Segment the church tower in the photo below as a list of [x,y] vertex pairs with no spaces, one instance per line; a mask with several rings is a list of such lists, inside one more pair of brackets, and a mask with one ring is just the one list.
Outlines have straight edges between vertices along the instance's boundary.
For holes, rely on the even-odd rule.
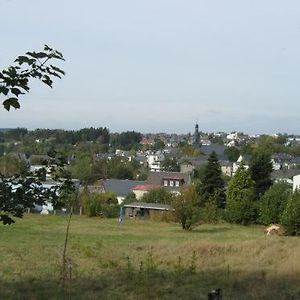
[[193,145],[198,145],[200,144],[200,140],[199,127],[197,123],[195,126],[195,131],[193,137]]

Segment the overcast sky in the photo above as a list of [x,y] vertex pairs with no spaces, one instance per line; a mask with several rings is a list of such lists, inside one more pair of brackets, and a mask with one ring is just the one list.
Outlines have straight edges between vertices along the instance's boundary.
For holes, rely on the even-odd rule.
[[242,131],[250,133],[274,133],[279,132],[300,133],[300,0],[293,0],[153,0],[87,0],[83,1],[57,0],[48,1],[32,0],[0,0],[1,28],[0,69],[6,68],[17,56],[29,50],[40,50],[45,43],[63,52],[66,61],[62,66],[68,75],[62,80],[56,81],[53,89],[33,83],[31,92],[22,98],[20,110],[8,112],[0,108],[0,127],[55,128],[75,129],[93,126],[108,126],[112,131],[135,130],[146,132],[174,132],[183,133],[192,131],[196,121],[202,131]]

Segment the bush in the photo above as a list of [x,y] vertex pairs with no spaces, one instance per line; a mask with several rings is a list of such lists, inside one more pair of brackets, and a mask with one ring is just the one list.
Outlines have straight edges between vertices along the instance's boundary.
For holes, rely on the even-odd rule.
[[103,217],[111,218],[118,217],[119,213],[119,207],[117,199],[115,195],[115,194],[108,192],[104,193],[90,193],[84,200],[84,210],[86,214],[90,217],[98,216]]
[[287,232],[288,235],[300,235],[300,192],[296,191],[292,196],[290,196],[287,202],[287,204],[283,212],[281,219],[281,223],[285,228]]
[[175,222],[176,220],[174,215],[173,212],[169,211],[156,211],[152,210],[154,211],[150,211],[149,217],[150,215],[150,220],[154,221],[163,222]]
[[140,201],[142,202],[151,203],[169,204],[172,202],[172,198],[173,196],[170,192],[163,188],[159,188],[149,191],[149,192],[144,194]]
[[247,170],[245,170],[243,164],[232,178],[229,183],[228,188],[226,194],[226,217],[229,222],[237,223],[245,225],[255,221],[256,217],[256,206],[254,202],[254,193],[253,182]]
[[186,230],[190,230],[198,223],[200,218],[199,199],[200,197],[196,190],[195,186],[190,186],[182,189],[181,194],[174,197],[172,203],[172,207],[175,209],[174,214],[177,221],[181,223],[182,229]]
[[200,209],[200,218],[203,223],[209,223],[213,224],[217,223],[221,220],[222,216],[222,213],[223,209],[218,208],[214,200],[211,200],[206,203],[205,203],[204,207]]
[[282,214],[286,206],[288,199],[291,195],[291,186],[284,182],[279,182],[273,184],[265,193],[261,198],[259,208],[259,217],[258,222],[267,225],[273,223],[279,223]]

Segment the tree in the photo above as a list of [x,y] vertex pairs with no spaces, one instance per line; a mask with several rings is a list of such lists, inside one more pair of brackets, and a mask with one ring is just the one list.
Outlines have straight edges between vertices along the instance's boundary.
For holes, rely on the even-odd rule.
[[199,222],[200,214],[199,204],[200,200],[199,199],[200,197],[195,186],[193,185],[182,189],[180,194],[174,197],[172,201],[172,206],[174,209],[174,215],[178,222],[180,222],[183,230],[192,230],[193,226],[194,226]]
[[153,146],[151,147],[153,151],[156,151],[161,150],[165,148],[165,144],[162,140],[158,139],[155,139],[155,142]]
[[162,161],[161,166],[164,171],[173,172],[179,172],[180,170],[180,166],[178,162],[175,158],[167,158]]
[[221,167],[220,166],[216,153],[213,151],[209,157],[207,165],[206,165],[203,173],[203,177],[199,186],[199,191],[201,195],[205,201],[209,201],[211,198],[215,198],[216,195],[219,195],[217,204],[219,207],[223,207],[225,202],[224,185],[224,181],[222,177]]
[[172,201],[172,195],[170,192],[163,188],[156,188],[158,189],[154,189],[143,195],[141,202],[152,203],[170,204]]
[[259,199],[272,184],[271,175],[271,173],[273,169],[270,155],[264,152],[257,151],[252,157],[250,161],[249,171],[252,179],[253,179],[254,183],[255,195],[256,193],[256,199]]
[[92,176],[92,163],[91,158],[87,156],[83,156],[83,157],[78,158],[70,165],[69,169],[71,173],[73,178],[77,178],[85,185],[87,185],[89,183],[90,183]]
[[15,175],[20,174],[21,170],[21,163],[17,157],[13,155],[9,154],[1,157],[0,158],[0,174],[1,174],[6,177],[10,177]]
[[27,52],[25,55],[19,56],[15,59],[15,65],[9,67],[0,72],[0,94],[5,96],[3,103],[4,108],[9,111],[12,106],[16,109],[20,108],[19,97],[25,93],[30,91],[29,82],[30,79],[37,79],[52,88],[54,77],[62,78],[65,73],[63,70],[49,63],[52,60],[64,60],[62,53],[59,52],[45,45],[43,51],[37,52]]
[[261,198],[260,201],[259,218],[259,222],[266,225],[273,223],[279,223],[282,214],[286,206],[288,200],[291,195],[291,186],[287,183],[283,182],[279,182],[273,184],[265,193]]
[[233,177],[229,183],[228,188],[226,194],[226,214],[227,218],[230,222],[237,223],[245,225],[255,221],[255,216],[254,195],[254,191],[253,182],[250,175],[243,165],[241,166]]
[[[30,79],[37,79],[52,88],[54,77],[62,78],[64,71],[49,62],[53,60],[64,60],[63,55],[59,52],[45,45],[43,51],[37,52],[28,52],[22,56],[18,56],[15,61],[15,65],[9,67],[0,72],[0,96],[4,96],[3,105],[5,109],[9,111],[11,107],[16,109],[20,108],[19,97],[25,93],[30,91],[29,83]],[[66,180],[63,185],[51,188],[43,188],[40,178],[33,176],[27,176],[23,178],[19,176],[4,177],[3,174],[0,174],[0,221],[4,224],[9,224],[14,223],[13,217],[17,217],[22,218],[24,209],[32,207],[36,204],[41,205],[50,200],[55,208],[60,205],[59,201],[58,192],[59,188],[73,188],[70,180]]]
[[224,154],[228,156],[229,161],[233,162],[237,161],[238,157],[239,159],[240,153],[240,152],[238,148],[236,147],[228,147],[224,150]]
[[289,198],[286,206],[283,212],[281,219],[281,223],[285,228],[287,232],[288,235],[295,235],[299,236],[300,234],[300,195],[299,191],[295,191]]
[[84,208],[85,213],[90,217],[98,216],[102,217],[106,217],[110,218],[117,217],[119,212],[118,207],[118,202],[115,194],[111,192],[106,192],[104,193],[89,193],[87,197],[85,197]]

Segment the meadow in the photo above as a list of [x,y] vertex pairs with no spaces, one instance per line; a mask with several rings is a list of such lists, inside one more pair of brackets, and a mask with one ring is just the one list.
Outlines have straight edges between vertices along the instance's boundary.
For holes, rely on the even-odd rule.
[[64,287],[61,282],[62,253],[68,216],[45,216],[29,214],[11,226],[0,225],[0,299],[207,299],[207,292],[218,287],[223,290],[223,299],[300,299],[300,238],[290,237],[266,236],[261,226],[241,226],[224,223],[213,225],[201,225],[190,232],[183,232],[179,224],[139,220],[125,220],[121,226],[116,219],[88,218],[84,216],[74,216],[71,223],[70,236],[67,253],[69,264],[69,277]]

